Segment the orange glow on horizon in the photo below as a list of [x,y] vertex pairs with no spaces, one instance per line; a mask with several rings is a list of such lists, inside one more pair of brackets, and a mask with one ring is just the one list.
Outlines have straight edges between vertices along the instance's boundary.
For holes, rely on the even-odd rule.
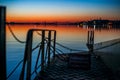
[[[91,15],[86,15],[88,16],[82,15],[28,15],[30,14],[26,15],[15,15],[11,14],[13,15],[9,14],[11,15],[7,14],[7,19],[6,17],[7,22],[72,22],[85,21],[93,19],[99,19],[100,17],[94,15],[94,17]],[[104,16],[100,18],[104,19],[108,19],[113,20],[116,18],[110,17],[104,17]]]
[[81,21],[81,18],[74,16],[76,17],[72,16],[71,17],[67,16],[37,16],[39,17],[33,16],[29,16],[31,17],[25,16],[21,16],[23,17],[17,16],[12,17],[14,16],[7,16],[7,22],[64,22],[69,21],[70,22]]

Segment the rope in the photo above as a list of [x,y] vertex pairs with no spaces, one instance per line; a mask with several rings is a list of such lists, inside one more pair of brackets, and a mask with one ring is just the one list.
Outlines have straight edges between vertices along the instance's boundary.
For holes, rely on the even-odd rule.
[[31,74],[32,75],[36,72],[37,75],[37,71],[35,70],[40,69],[38,68],[42,65],[41,64],[38,66],[37,67]]
[[[42,34],[40,34],[37,30],[36,33],[40,36],[42,36]],[[45,40],[49,38],[45,37]]]
[[[25,59],[22,59],[11,72],[7,77],[7,79],[13,74],[23,61]],[[31,50],[33,51],[39,47],[41,46],[38,46],[42,43],[39,43],[36,47]]]
[[39,49],[37,58],[35,66],[35,70],[36,70],[38,62],[40,55],[42,47],[39,48]]
[[[34,73],[38,74],[36,70],[40,67],[41,67],[42,63],[41,64],[37,66],[39,57],[40,56],[41,48],[43,47],[40,47],[37,59],[35,66],[35,68],[33,72],[30,74],[33,75]],[[47,51],[45,57],[44,62],[46,62],[47,58]]]
[[[60,56],[56,55],[58,58],[59,59],[62,61],[66,61],[65,60],[64,56],[63,58],[63,52],[59,49],[57,49],[55,52],[61,55],[58,55]],[[51,51],[52,50],[53,53],[53,46],[50,47],[52,47]],[[61,52],[62,52],[62,54],[59,53],[59,51]],[[61,56],[62,58],[59,57]],[[59,50],[58,52],[57,50],[58,50]]]
[[41,36],[43,35],[41,34],[40,34],[37,30],[36,32],[37,34]]
[[19,66],[23,61],[23,58],[16,66],[7,77],[7,79],[14,73]]
[[32,51],[36,50],[39,46],[40,48],[41,42],[37,45],[35,45],[37,46],[33,48]]
[[[84,51],[86,50],[82,50],[72,49],[59,43],[57,41],[56,44],[68,50],[70,50],[70,52],[73,51]],[[36,32],[37,34],[41,36],[43,35],[41,34],[40,34],[37,30]],[[46,39],[48,39],[46,36],[45,39],[46,43],[48,41]],[[53,42],[55,40],[50,40]]]
[[16,40],[20,43],[27,43],[24,41],[22,41],[16,37],[16,36],[13,32],[10,26],[8,24],[8,28],[15,40]]

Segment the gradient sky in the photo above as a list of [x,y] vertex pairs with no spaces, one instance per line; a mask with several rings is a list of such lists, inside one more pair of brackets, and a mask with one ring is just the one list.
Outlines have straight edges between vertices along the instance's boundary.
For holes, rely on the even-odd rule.
[[7,20],[8,22],[13,21],[19,21],[17,22],[24,21],[36,22],[41,21],[77,21],[88,20],[96,18],[100,18],[100,17],[104,19],[120,19],[120,0],[0,0],[0,5],[8,6],[7,7]]

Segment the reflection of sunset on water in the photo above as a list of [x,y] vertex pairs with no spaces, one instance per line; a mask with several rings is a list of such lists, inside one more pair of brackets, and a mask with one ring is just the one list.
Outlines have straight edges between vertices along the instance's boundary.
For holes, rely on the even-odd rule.
[[[56,30],[57,32],[57,36],[58,40],[61,39],[59,40],[63,39],[67,41],[67,39],[70,40],[76,40],[76,39],[80,40],[80,39],[83,34],[86,35],[87,35],[87,30],[83,29],[79,27],[79,28],[75,26],[43,26],[29,25],[21,25],[23,26],[19,25],[10,25],[11,28],[16,35],[19,35],[17,36],[22,38],[23,37],[24,39],[29,29],[33,29],[33,28],[37,29],[35,28],[39,29],[43,29]],[[8,29],[9,28],[5,28],[7,29],[7,32],[8,40],[11,34]]]
[[[67,44],[70,40],[71,43],[71,41],[76,43],[77,42],[83,41],[83,43],[86,43],[87,41],[87,33],[88,29],[82,28],[82,26],[79,27],[75,26],[61,26],[63,25],[59,26],[52,26],[48,25],[50,26],[45,25],[47,26],[43,25],[21,25],[23,26],[19,25],[10,25],[11,28],[15,34],[16,35],[21,39],[26,40],[26,36],[29,29],[34,29],[32,28],[37,29],[43,29],[56,30],[57,32],[57,40],[61,42],[61,41],[65,43],[66,42]],[[110,29],[103,29],[101,30],[94,30],[95,32],[95,42],[107,41],[108,40],[119,38],[119,30],[112,29],[108,30]],[[7,35],[8,41],[13,38],[11,34],[8,29],[9,28],[5,28],[7,29]]]

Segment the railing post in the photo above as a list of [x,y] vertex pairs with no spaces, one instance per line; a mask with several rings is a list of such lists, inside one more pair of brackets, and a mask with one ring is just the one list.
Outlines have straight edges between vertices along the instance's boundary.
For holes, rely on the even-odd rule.
[[31,78],[31,62],[32,48],[32,43],[33,31],[31,30],[29,30],[27,34],[26,44],[25,49],[24,58],[22,70],[20,76],[19,80],[24,80],[25,67],[27,63],[27,75],[25,76],[27,76],[26,79],[26,80],[30,80]]
[[41,61],[41,75],[44,71],[44,48],[45,44],[44,46],[45,34],[45,30],[42,30],[42,44],[41,42],[42,51],[41,58],[42,56]]
[[6,23],[6,7],[2,6],[0,6],[0,80],[6,80],[6,27],[5,29],[6,25],[5,26]]
[[50,53],[51,41],[51,31],[49,31],[48,36],[48,67],[50,63]]
[[53,48],[53,59],[55,59],[55,55],[56,47],[56,31],[54,31],[54,37]]
[[28,36],[27,43],[29,46],[28,45],[27,58],[27,80],[31,80],[31,62],[32,50],[32,43],[33,31],[31,29],[28,33]]

